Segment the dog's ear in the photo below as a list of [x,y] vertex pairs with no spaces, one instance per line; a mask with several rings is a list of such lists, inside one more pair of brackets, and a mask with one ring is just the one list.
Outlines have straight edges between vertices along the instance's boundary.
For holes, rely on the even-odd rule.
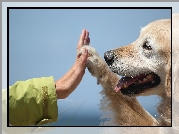
[[169,58],[167,66],[167,70],[166,68],[167,71],[166,73],[166,77],[165,88],[166,86],[165,90],[166,96],[167,98],[171,98],[171,89],[172,91],[171,86],[171,58]]

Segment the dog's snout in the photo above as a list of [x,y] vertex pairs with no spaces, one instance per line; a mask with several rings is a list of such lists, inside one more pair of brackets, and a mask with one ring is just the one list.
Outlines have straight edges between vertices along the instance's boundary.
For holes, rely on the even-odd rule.
[[112,50],[108,51],[104,53],[104,58],[107,64],[110,65],[114,62],[114,54]]

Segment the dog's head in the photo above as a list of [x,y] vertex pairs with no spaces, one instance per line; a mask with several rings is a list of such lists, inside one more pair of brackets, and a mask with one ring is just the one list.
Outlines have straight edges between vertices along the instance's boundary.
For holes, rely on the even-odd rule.
[[104,57],[106,62],[112,71],[119,75],[123,76],[120,80],[115,89],[116,91],[120,90],[122,94],[130,96],[147,95],[158,94],[158,95],[162,94],[166,92],[166,85],[171,83],[167,82],[170,76],[171,72],[171,24],[170,20],[158,20],[148,24],[146,27],[141,29],[140,35],[138,39],[134,42],[129,45],[115,49],[105,52]]

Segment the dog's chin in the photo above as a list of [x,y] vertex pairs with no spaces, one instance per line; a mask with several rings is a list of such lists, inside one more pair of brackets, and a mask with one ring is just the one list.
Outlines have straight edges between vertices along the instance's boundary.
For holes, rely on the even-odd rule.
[[124,95],[126,95],[131,97],[133,96],[137,96],[143,94],[148,91],[152,88],[153,88],[159,85],[161,80],[160,79],[160,78],[156,73],[152,72],[151,73],[143,74],[137,75],[139,76],[132,77],[128,77],[126,76],[121,78],[115,88],[116,93],[117,92],[119,91]]

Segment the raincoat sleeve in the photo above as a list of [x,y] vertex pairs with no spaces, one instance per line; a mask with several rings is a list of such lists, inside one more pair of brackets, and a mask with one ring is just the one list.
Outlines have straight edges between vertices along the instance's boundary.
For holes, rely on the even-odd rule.
[[13,85],[9,87],[9,123],[13,126],[20,126],[37,125],[41,125],[53,122],[56,122],[58,117],[57,98],[54,80],[52,76],[49,77],[35,78],[27,80],[28,81],[18,81]]

